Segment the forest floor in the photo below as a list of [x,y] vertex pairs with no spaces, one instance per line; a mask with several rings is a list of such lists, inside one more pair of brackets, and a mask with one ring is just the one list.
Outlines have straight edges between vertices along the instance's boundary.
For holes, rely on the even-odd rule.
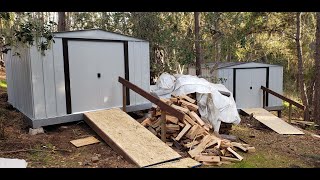
[[[114,151],[83,121],[58,125],[44,127],[45,133],[32,136],[28,134],[28,127],[22,114],[10,106],[7,102],[7,98],[6,87],[0,86],[0,123],[3,123],[5,132],[4,137],[0,138],[0,157],[25,159],[28,163],[28,167],[32,168],[37,167],[77,167],[88,168],[92,167],[113,168],[133,168],[137,166],[128,162]],[[303,135],[282,135],[278,134],[256,122],[243,116],[240,124],[232,127],[230,134],[237,136],[242,140],[256,148],[256,152],[248,154],[239,152],[244,158],[242,162],[226,165],[220,167],[232,168],[239,167],[239,168],[264,167],[320,167],[320,139],[312,136],[307,132],[311,132],[319,135],[320,131],[317,129],[302,130],[307,134]],[[69,142],[82,137],[93,136],[100,140],[100,143],[90,145],[77,148]],[[0,71],[0,80],[5,81],[5,74]],[[90,159],[95,156],[99,157],[99,161],[95,163]],[[179,152],[182,156],[186,156],[186,153]],[[27,151],[18,152],[21,150],[31,150]]]

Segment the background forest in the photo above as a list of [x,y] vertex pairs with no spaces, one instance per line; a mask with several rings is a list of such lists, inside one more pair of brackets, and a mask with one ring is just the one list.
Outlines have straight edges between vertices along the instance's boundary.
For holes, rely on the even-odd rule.
[[[320,34],[319,30],[320,22],[320,14],[311,12],[200,12],[77,12],[0,12],[0,60],[3,61],[3,55],[9,48],[17,43],[32,44],[36,42],[43,53],[52,44],[52,32],[98,28],[148,40],[150,44],[151,75],[155,80],[162,72],[181,73],[189,66],[206,62],[247,61],[254,61],[282,65],[284,69],[284,87],[285,95],[300,101],[305,105],[308,113],[304,115],[315,121],[320,121],[320,56]],[[198,71],[199,76],[202,73]]]

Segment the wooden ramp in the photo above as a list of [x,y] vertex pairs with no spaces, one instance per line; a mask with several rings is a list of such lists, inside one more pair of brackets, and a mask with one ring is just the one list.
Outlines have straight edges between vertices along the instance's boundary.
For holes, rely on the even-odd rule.
[[136,164],[141,167],[149,166],[181,158],[181,156],[148,130],[140,124],[134,119],[120,109],[116,108],[117,109],[102,110],[91,112],[84,113],[84,117],[85,121],[107,144],[124,157],[128,160]]
[[281,119],[274,115],[268,111],[262,108],[249,108],[245,109],[242,109],[242,112],[243,111],[249,115],[252,114],[255,119],[267,126],[276,132],[280,134],[295,134],[297,135],[304,134],[304,133],[291,125],[287,123]]

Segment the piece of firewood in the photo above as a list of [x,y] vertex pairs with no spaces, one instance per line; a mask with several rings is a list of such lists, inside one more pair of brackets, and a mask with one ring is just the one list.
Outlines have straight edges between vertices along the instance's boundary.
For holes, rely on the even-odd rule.
[[182,127],[182,128],[185,127],[185,123],[182,123],[178,122],[178,125]]
[[166,142],[167,145],[171,147],[173,144],[173,142]]
[[178,118],[170,115],[166,115],[166,119],[168,123],[168,121],[175,124],[178,124],[179,121]]
[[148,130],[151,132],[155,135],[157,135],[157,132],[150,126],[149,125]]
[[226,149],[240,160],[240,161],[243,160],[243,157],[241,156],[229,147]]
[[190,148],[194,146],[199,144],[201,142],[195,140],[195,141],[190,142],[190,143],[185,144],[183,145],[187,148]]
[[205,147],[205,149],[213,145],[218,143],[218,141],[214,139],[212,139]]
[[248,153],[254,153],[256,151],[255,147],[248,147],[246,148]]
[[199,155],[203,150],[204,152],[204,150],[206,146],[212,139],[213,138],[209,135],[208,135],[206,136],[205,136],[200,144],[193,149],[189,151],[188,152],[189,155],[193,158],[197,155]]
[[141,125],[145,126],[143,127],[149,126],[153,123],[152,122],[149,118],[147,118],[141,122]]
[[204,162],[201,164],[205,165],[210,166],[220,166],[223,164],[220,162]]
[[189,111],[188,114],[193,120],[197,122],[202,126],[205,124],[201,119],[195,112],[191,111]]
[[191,125],[190,124],[186,124],[185,126],[175,139],[177,141],[179,141],[187,132],[191,127]]
[[170,98],[170,101],[174,103],[177,103],[178,102],[178,98]]
[[191,111],[197,111],[199,107],[196,105],[187,101],[183,100],[179,100],[180,104],[181,102],[183,106],[184,105]]
[[175,124],[166,124],[166,128],[169,130],[179,131],[180,130],[180,126]]
[[187,113],[189,112],[189,109],[184,108],[173,104],[170,106],[182,112]]
[[158,119],[152,123],[151,127],[153,128],[157,128],[159,125],[160,127],[161,121],[162,120]]
[[239,162],[240,160],[236,158],[227,157],[223,156],[219,156],[221,157],[221,161],[226,161],[235,162]]
[[185,114],[184,118],[187,122],[193,126],[197,124],[196,122],[192,120],[192,119],[189,115]]
[[178,97],[186,100],[189,101],[189,102],[194,104],[194,103],[197,101],[193,99],[188,96],[184,95]]
[[232,142],[231,144],[232,146],[237,148],[245,152],[249,151],[248,150],[247,148],[243,147],[240,143],[236,143]]
[[220,157],[218,156],[209,156],[201,155],[197,155],[196,157],[195,155],[195,159],[196,161],[205,162],[220,162]]

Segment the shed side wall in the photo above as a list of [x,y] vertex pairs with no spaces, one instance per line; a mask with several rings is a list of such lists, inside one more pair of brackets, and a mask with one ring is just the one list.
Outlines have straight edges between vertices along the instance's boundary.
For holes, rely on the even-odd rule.
[[[20,47],[16,49],[12,48],[5,57],[7,82],[8,88],[7,87],[8,93],[8,102],[28,117],[31,118],[33,117],[33,112],[32,89],[31,83],[30,60],[30,53],[29,48],[25,47]],[[21,55],[16,55],[15,52],[19,53]]]
[[[128,45],[128,51],[129,73],[129,81],[148,92],[150,92],[150,70],[149,43],[147,42],[130,42],[129,40]],[[145,103],[149,103],[149,101],[138,94],[131,90],[130,91],[130,105],[137,105]]]
[[222,82],[220,80],[219,83],[222,83],[232,94],[233,92],[233,69],[229,69],[225,68],[227,69],[218,69],[218,78],[222,78],[223,79]]

